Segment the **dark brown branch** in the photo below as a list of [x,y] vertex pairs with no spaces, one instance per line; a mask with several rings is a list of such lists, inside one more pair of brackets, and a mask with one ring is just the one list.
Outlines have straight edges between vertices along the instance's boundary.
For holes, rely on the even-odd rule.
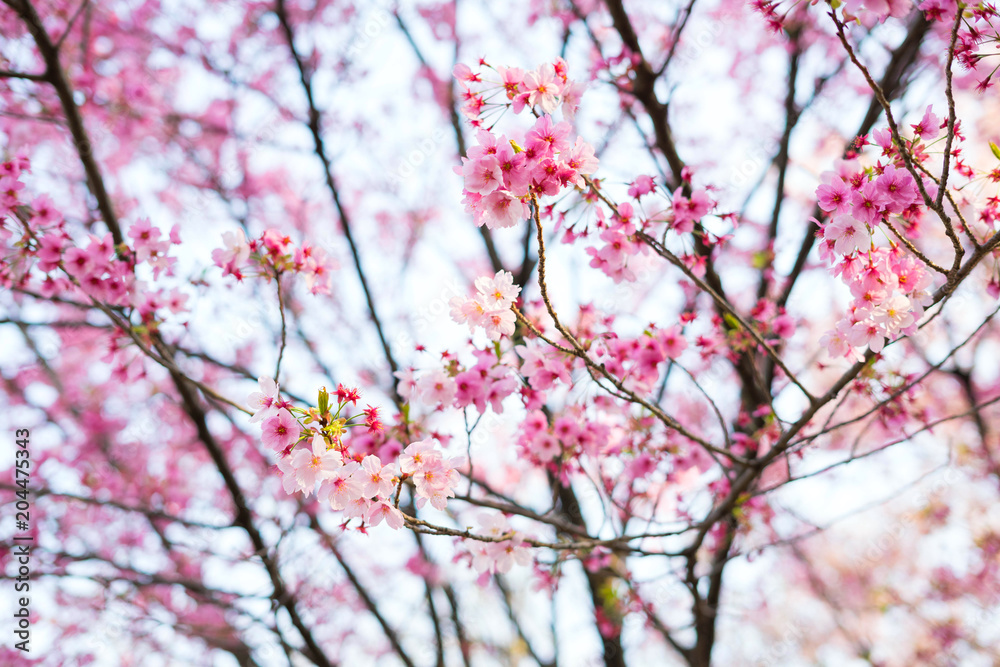
[[234,524],[243,528],[249,536],[256,555],[261,558],[272,584],[272,598],[277,605],[285,608],[293,625],[297,629],[306,645],[305,655],[319,667],[330,667],[334,665],[321,649],[299,613],[295,594],[288,589],[280,572],[276,557],[270,554],[261,534],[255,524],[244,495],[223,450],[207,426],[206,414],[186,377],[176,370],[170,369],[171,378],[181,398],[185,410],[195,426],[199,437],[220,473],[233,502],[235,510]]
[[0,70],[0,78],[15,78],[40,82],[47,82],[48,80],[46,74],[35,74],[25,73],[7,70]]
[[[163,511],[148,507],[133,506],[110,499],[99,499],[66,492],[54,491],[48,488],[32,488],[32,494],[37,497],[49,496],[50,497],[70,500],[102,507],[112,507],[123,511],[141,514],[152,520],[176,523],[190,528],[201,529],[222,530],[233,527],[232,524],[220,525],[210,524],[188,520]],[[18,487],[0,482],[0,490],[9,491],[17,491]]]
[[[571,486],[563,486],[558,479],[550,475],[550,483],[554,488],[560,503],[559,508],[563,516],[568,522],[579,525],[585,529],[585,523],[577,497]],[[591,598],[595,611],[602,608],[604,604],[604,591],[611,583],[613,575],[606,567],[592,573],[588,568],[584,567],[584,574],[587,580]],[[603,651],[603,658],[605,667],[626,667],[620,628],[606,637],[602,632],[601,637]]]
[[672,174],[671,188],[681,187],[683,182],[682,175],[684,164],[678,153],[668,121],[668,105],[660,102],[655,92],[655,84],[657,76],[642,53],[638,38],[629,16],[621,0],[604,0],[612,19],[614,27],[629,50],[639,57],[635,72],[631,93],[643,106],[653,125],[657,146],[666,159]]
[[289,20],[284,0],[277,0],[275,12],[283,30],[292,57],[296,65],[308,107],[308,118],[307,125],[313,138],[315,154],[322,163],[326,186],[330,193],[352,256],[354,266],[365,297],[368,309],[383,349],[386,360],[390,368],[391,396],[398,407],[403,403],[397,391],[397,380],[394,375],[398,367],[385,334],[361,260],[359,249],[353,235],[350,219],[339,197],[339,192],[333,173],[332,164],[325,148],[320,121],[321,114],[316,104],[312,87],[312,77],[294,43],[294,31]]
[[444,591],[450,605],[452,624],[454,625],[461,655],[462,655],[464,667],[471,667],[471,654],[469,641],[466,636],[464,625],[461,621],[461,614],[458,600],[453,587],[450,585],[444,585]]
[[402,662],[408,667],[415,667],[414,663],[403,648],[397,632],[393,629],[379,609],[377,603],[358,578],[351,567],[347,564],[336,544],[336,540],[322,528],[315,513],[309,512],[308,515],[310,528],[319,535],[324,544],[336,558],[355,591],[366,607],[382,628],[383,632]]
[[[456,142],[457,153],[460,158],[467,155],[466,143],[462,129],[462,121],[456,104],[454,95],[455,85],[454,77],[449,74],[448,81],[449,107],[448,111],[450,124],[453,130]],[[485,226],[479,226],[478,231],[481,237],[494,272],[506,270],[500,258],[490,229]],[[399,28],[410,45],[415,55],[423,67],[430,68],[429,64],[404,21],[397,10],[393,10],[393,15]],[[521,277],[516,279],[518,283],[523,285],[527,277]],[[522,267],[522,276],[524,271]]]
[[785,194],[785,184],[789,163],[789,153],[791,136],[800,116],[795,100],[799,60],[801,56],[801,49],[799,43],[799,30],[790,33],[792,44],[792,51],[789,57],[788,76],[788,83],[785,101],[785,124],[774,165],[777,169],[777,181],[775,191],[775,199],[768,231],[768,247],[767,259],[761,269],[757,293],[757,300],[765,297],[772,282],[767,275],[773,267],[774,244],[777,238],[779,221]]
[[554,667],[554,662],[542,660],[538,653],[525,633],[522,625],[515,612],[511,593],[500,574],[496,574],[493,579],[499,589],[508,617],[512,624],[518,637],[527,650],[529,654],[540,667]]
[[14,9],[25,23],[33,38],[46,65],[46,70],[42,78],[55,88],[58,97],[80,159],[84,167],[90,191],[96,200],[98,208],[106,225],[110,231],[116,246],[125,242],[122,232],[98,165],[93,154],[93,147],[85,128],[71,88],[60,63],[58,50],[51,40],[38,14],[29,0],[2,0],[6,4]]
[[[907,34],[902,43],[893,51],[891,59],[884,72],[879,84],[887,100],[897,99],[906,88],[906,83],[920,53],[920,48],[931,24],[924,17],[922,12],[917,11],[910,23]],[[815,222],[809,222],[792,269],[786,278],[784,287],[776,302],[779,307],[785,306],[798,279],[804,269],[820,228]],[[868,109],[855,135],[860,136],[866,135],[871,131],[881,114],[882,108],[877,99],[873,95]],[[819,219],[825,214],[817,205],[812,212],[812,218]],[[853,141],[844,150],[845,155],[852,150]]]

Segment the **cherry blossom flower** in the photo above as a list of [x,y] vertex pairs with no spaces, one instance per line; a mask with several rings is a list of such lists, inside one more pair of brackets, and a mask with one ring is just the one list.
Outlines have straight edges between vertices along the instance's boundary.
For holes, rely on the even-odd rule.
[[[481,216],[477,221],[477,225],[485,224],[490,229],[513,227],[529,216],[526,204],[516,197],[503,191],[496,191],[484,197],[481,203]],[[496,171],[500,171],[498,166]]]
[[852,192],[852,215],[860,221],[871,227],[876,227],[881,220],[884,207],[888,203],[888,199],[875,183],[870,182],[864,184],[861,189]]
[[279,387],[277,383],[270,377],[262,376],[258,378],[258,383],[260,391],[251,393],[247,399],[248,404],[254,412],[250,419],[250,423],[255,423],[276,415],[278,408],[277,404]]
[[262,435],[263,443],[276,451],[280,451],[295,444],[298,440],[302,429],[298,422],[288,410],[283,408],[278,410],[276,415],[264,420],[262,426]]
[[504,175],[499,161],[495,155],[484,155],[476,159],[464,159],[462,174],[464,178],[464,184],[467,191],[483,195],[488,195],[504,185]]
[[363,411],[365,415],[365,423],[370,433],[378,433],[383,430],[383,426],[379,416],[379,408],[368,405]]
[[381,499],[377,499],[369,505],[367,512],[364,516],[364,520],[372,526],[376,526],[384,519],[387,525],[394,530],[398,530],[402,528],[404,524],[404,517],[401,511],[392,505],[388,501]]
[[514,333],[515,329],[516,316],[512,310],[508,309],[504,310],[496,310],[485,312],[482,322],[483,326],[488,338],[493,341],[498,341],[503,337],[510,336]]
[[395,469],[392,465],[383,466],[379,458],[373,454],[364,458],[361,463],[361,469],[358,473],[361,486],[361,491],[364,496],[369,498],[379,496],[386,498],[390,497],[394,491],[393,480]]
[[224,269],[223,275],[233,275],[239,278],[243,276],[240,271],[246,264],[250,255],[250,249],[242,229],[231,232],[226,232],[222,234],[224,247],[220,249],[213,249],[212,254],[213,263]]
[[816,193],[819,206],[822,210],[840,215],[849,213],[851,199],[849,186],[839,177],[833,177],[829,183],[824,183],[818,186]]
[[290,464],[299,488],[305,494],[311,494],[318,482],[342,465],[340,453],[328,448],[324,437],[318,434],[312,438],[312,444],[310,448],[299,447],[292,452]]
[[847,341],[852,345],[859,347],[868,347],[874,352],[878,353],[883,349],[885,342],[885,328],[875,320],[867,317],[852,325],[847,337]]
[[892,335],[913,325],[914,319],[911,310],[911,304],[909,299],[903,295],[897,293],[880,304],[874,315],[876,321],[885,326],[887,333]]
[[535,123],[533,127],[525,136],[525,143],[527,147],[534,148],[539,156],[553,157],[558,153],[565,151],[569,148],[568,137],[572,131],[572,126],[566,121],[554,124],[550,115],[542,115]]
[[407,474],[413,474],[427,461],[440,453],[435,450],[435,441],[428,439],[426,440],[416,441],[408,445],[403,451],[399,460],[400,471]]
[[166,252],[170,245],[168,241],[160,241],[161,231],[152,225],[149,220],[144,218],[139,220],[131,226],[128,232],[128,236],[133,239],[137,262],[144,262],[157,255]]
[[521,288],[513,283],[513,276],[510,272],[501,270],[492,277],[480,277],[475,280],[475,287],[484,300],[484,304],[489,308],[509,308],[520,292]]
[[451,318],[457,323],[464,323],[468,325],[470,332],[482,324],[482,319],[486,311],[482,302],[475,298],[471,299],[460,297],[452,297],[449,301]]
[[531,179],[531,172],[527,167],[524,153],[516,153],[511,145],[507,143],[498,147],[496,157],[503,177],[502,186],[511,194],[518,197],[527,195]]
[[400,470],[413,478],[417,497],[417,506],[421,507],[428,499],[436,509],[444,510],[448,498],[454,496],[454,489],[459,480],[457,468],[464,464],[464,457],[444,458],[442,451],[435,447],[435,441],[429,439],[411,443],[403,452],[399,460]]
[[864,225],[848,215],[835,216],[823,229],[824,237],[834,241],[834,247],[836,252],[842,255],[846,255],[856,252],[867,250],[871,243],[870,237]]
[[924,115],[919,123],[911,125],[915,135],[926,141],[930,141],[934,139],[939,135],[942,124],[940,119],[932,111],[932,105],[927,105]]
[[433,406],[438,405],[449,406],[455,397],[456,387],[454,379],[442,369],[437,369],[423,375],[416,382],[416,389],[419,400],[427,405]]
[[361,468],[357,462],[351,461],[337,468],[331,473],[326,474],[323,482],[317,495],[320,501],[329,503],[333,510],[342,510],[355,500],[362,497],[361,483],[353,474]]
[[715,203],[704,190],[696,190],[692,192],[690,198],[683,196],[682,189],[678,187],[672,196],[673,212],[673,223],[675,230],[681,233],[690,232],[693,228],[693,223],[697,222],[715,207]]
[[526,74],[522,83],[528,94],[528,104],[532,106],[538,105],[546,113],[552,113],[559,104],[560,85],[557,80],[553,66],[545,63],[537,69]]
[[339,383],[335,393],[339,403],[346,405],[349,401],[352,405],[356,405],[358,400],[360,399],[360,394],[358,388],[346,388],[343,384]]
[[500,75],[501,80],[501,84],[508,98],[512,100],[520,94],[523,90],[523,86],[524,72],[518,68],[501,66],[496,69]]
[[628,189],[627,194],[631,197],[638,200],[643,196],[653,191],[655,186],[652,177],[645,175],[639,175],[632,183]]
[[[479,573],[508,573],[514,564],[527,565],[530,561],[530,555],[522,540],[515,536],[511,539],[495,542],[484,542],[476,543],[472,549],[473,559],[473,566]],[[479,514],[477,519],[485,536],[492,537],[500,537],[511,531],[506,520],[500,513],[493,514],[484,512]]]
[[851,331],[851,324],[845,321],[840,321],[835,329],[828,331],[820,338],[819,342],[820,346],[826,348],[829,355],[834,358],[846,358],[852,361],[863,361],[864,357],[854,348],[848,338]]

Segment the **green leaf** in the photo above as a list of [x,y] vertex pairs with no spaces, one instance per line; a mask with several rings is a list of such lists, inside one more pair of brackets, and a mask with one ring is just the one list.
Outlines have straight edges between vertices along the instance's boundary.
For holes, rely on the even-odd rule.
[[989,143],[991,151],[996,158],[1000,161],[1000,148],[994,142],[990,141]]
[[329,394],[325,387],[324,387],[319,390],[318,397],[318,407],[320,415],[324,415],[328,412],[329,408]]

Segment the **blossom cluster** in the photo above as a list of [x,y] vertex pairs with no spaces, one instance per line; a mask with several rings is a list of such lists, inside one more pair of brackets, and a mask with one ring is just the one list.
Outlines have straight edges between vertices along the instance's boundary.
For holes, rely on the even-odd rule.
[[[526,71],[519,68],[501,66],[494,68],[481,59],[478,64],[489,71],[475,72],[466,64],[457,64],[452,73],[461,85],[462,112],[477,126],[481,125],[482,116],[493,107],[508,106],[516,115],[526,109],[533,111],[537,108],[543,113],[550,114],[561,107],[564,118],[572,120],[580,101],[585,86],[568,78],[568,65],[562,58],[558,58],[552,63],[543,64],[534,70]],[[507,101],[489,102],[490,97],[501,90]]]
[[529,213],[527,203],[531,196],[555,195],[568,185],[583,186],[582,176],[593,174],[599,164],[592,146],[579,137],[571,141],[572,126],[566,121],[554,123],[549,115],[542,115],[525,135],[522,146],[503,135],[495,135],[488,130],[480,130],[477,134],[477,145],[469,149],[469,157],[463,159],[463,166],[455,169],[464,178],[464,203],[478,226],[486,225],[489,229],[510,227],[527,218]]
[[601,339],[600,344],[594,346],[591,351],[591,358],[615,376],[622,379],[626,386],[637,391],[648,392],[652,390],[659,376],[660,365],[666,361],[677,359],[688,346],[679,325],[675,325],[664,329],[654,328],[635,338],[615,337]]
[[513,283],[513,275],[506,271],[499,271],[491,278],[483,276],[475,280],[476,294],[468,298],[454,297],[450,300],[451,316],[455,322],[468,324],[470,332],[482,327],[491,341],[498,341],[501,337],[513,334],[516,317],[511,307],[515,303],[521,288]]
[[571,117],[581,89],[567,78],[565,64],[560,60],[554,65],[543,65],[538,70],[526,73],[516,68],[498,68],[489,73],[474,73],[465,65],[456,66],[455,74],[463,88],[466,101],[462,111],[481,127],[480,117],[487,107],[485,94],[502,89],[508,100],[499,105],[511,108],[516,115],[527,108],[537,116],[533,126],[518,141],[482,128],[477,134],[477,144],[469,149],[461,167],[455,169],[464,179],[464,201],[478,227],[485,224],[489,229],[514,226],[529,215],[528,202],[532,196],[556,195],[567,186],[583,186],[583,177],[594,173],[598,164],[593,147],[578,136],[574,138],[572,125],[568,121],[554,122],[550,114],[562,103],[564,117]]
[[494,539],[509,535],[509,539],[476,542],[471,546],[472,562],[474,568],[483,575],[491,573],[498,573],[503,574],[509,571],[514,564],[523,565],[529,564],[531,557],[527,547],[521,539],[514,535],[509,526],[506,518],[502,515],[482,512],[477,518],[484,535]]
[[361,426],[362,417],[369,433],[381,432],[383,427],[376,408],[369,406],[353,417],[341,417],[348,404],[356,405],[359,398],[358,390],[340,385],[336,391],[337,405],[334,411],[328,391],[320,390],[317,407],[306,409],[296,408],[280,395],[278,383],[263,376],[258,381],[260,391],[251,394],[247,399],[254,412],[249,421],[261,424],[263,443],[279,455],[277,466],[282,475],[284,489],[288,493],[316,494],[320,501],[341,512],[346,520],[357,519],[372,527],[384,521],[393,529],[400,529],[406,520],[398,507],[398,491],[403,481],[412,480],[418,509],[428,502],[437,509],[444,509],[459,480],[457,469],[465,462],[462,457],[445,458],[436,441],[431,438],[414,442],[403,449],[396,461],[384,463],[379,455],[354,452],[343,436],[350,427]]
[[216,265],[223,269],[223,276],[233,275],[239,282],[247,275],[247,271],[253,266],[264,275],[270,276],[288,272],[303,275],[307,287],[312,294],[330,294],[332,272],[336,266],[323,250],[306,242],[299,247],[294,246],[291,238],[275,229],[271,228],[264,231],[260,237],[247,241],[246,236],[242,230],[223,233],[223,247],[212,250],[212,259]]
[[594,455],[598,454],[600,445],[607,442],[610,434],[610,427],[585,419],[582,415],[571,412],[557,417],[551,423],[542,410],[536,409],[529,412],[522,424],[518,444],[529,459],[544,464],[566,457],[583,454]]
[[[667,229],[677,234],[685,234],[693,232],[697,223],[714,209],[717,203],[704,188],[691,188],[689,182],[675,189],[672,195],[649,176],[641,174],[630,184],[626,194],[637,203],[623,202],[615,205],[609,219],[602,208],[595,207],[595,226],[599,242],[585,249],[591,257],[590,266],[603,272],[617,283],[636,280],[636,274],[629,265],[630,259],[636,255],[648,253],[649,248],[636,237],[637,230],[652,233],[656,225],[665,224]],[[590,236],[590,230],[577,231],[573,225],[563,233],[562,242],[573,243],[579,238]],[[703,273],[703,258],[685,254],[682,258],[698,275]],[[703,241],[710,246],[717,241],[705,230],[701,230]],[[640,207],[650,206],[651,212],[643,213]],[[592,183],[599,189],[600,183],[596,178]],[[597,193],[589,193],[588,198],[595,199]],[[663,198],[653,201],[656,194]],[[685,169],[686,177],[690,177],[689,170]],[[689,192],[685,195],[685,186]]]
[[9,247],[0,269],[0,284],[33,289],[43,296],[64,295],[78,290],[84,296],[108,305],[135,309],[146,323],[152,322],[158,312],[170,311],[174,314],[186,312],[188,295],[177,289],[155,289],[135,276],[137,267],[143,264],[151,269],[153,279],[158,280],[162,274],[171,275],[177,258],[168,255],[171,247],[180,243],[179,227],[174,225],[167,236],[147,219],[137,219],[127,230],[128,239],[116,247],[112,234],[88,235],[86,242],[75,241],[66,231],[64,219],[51,199],[45,195],[30,199],[24,197],[25,187],[23,177],[30,172],[30,162],[22,156],[0,163],[0,242]]
[[[850,288],[854,298],[849,315],[820,340],[832,356],[861,360],[863,355],[856,349],[866,347],[877,354],[887,341],[912,332],[931,299],[929,291],[931,278],[924,264],[898,244],[883,227],[895,215],[902,227],[916,234],[923,201],[918,184],[909,172],[893,164],[878,163],[873,169],[864,170],[854,161],[840,162],[837,172],[826,172],[817,191],[818,205],[832,217],[821,226],[822,238],[819,248],[821,258],[835,265],[833,270]],[[929,108],[923,120],[914,127],[916,134],[928,138],[936,136],[940,124]],[[889,238],[889,246],[876,246],[875,235],[879,229]],[[921,184],[931,198],[937,192],[934,183],[928,180]],[[883,134],[876,134],[876,141],[890,145]]]
[[493,349],[474,350],[476,363],[465,369],[455,360],[447,357],[448,367],[425,371],[415,378],[413,369],[396,372],[400,380],[399,391],[403,399],[439,409],[450,408],[462,409],[471,405],[483,414],[488,404],[497,415],[503,412],[502,401],[517,391],[519,384],[509,365],[498,363]]

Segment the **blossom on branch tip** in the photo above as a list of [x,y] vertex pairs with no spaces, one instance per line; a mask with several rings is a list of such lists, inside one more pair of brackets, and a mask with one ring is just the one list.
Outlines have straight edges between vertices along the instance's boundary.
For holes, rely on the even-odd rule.
[[401,529],[404,524],[404,518],[402,512],[384,499],[379,498],[370,504],[367,511],[364,516],[365,522],[372,526],[376,526],[384,520],[389,527],[395,530]]
[[559,96],[561,88],[557,80],[553,66],[549,64],[544,64],[534,71],[529,72],[524,76],[523,85],[528,94],[527,103],[531,106],[539,105],[545,113],[552,113],[556,108],[559,102]]
[[247,399],[249,405],[254,412],[249,421],[255,423],[270,417],[276,415],[278,408],[276,404],[278,400],[278,384],[270,377],[262,376],[258,378],[258,385],[261,391],[251,393]]
[[[509,539],[492,542],[476,542],[472,548],[473,566],[480,574],[494,573],[505,574],[516,564],[524,566],[530,563],[530,553],[520,538],[513,536]],[[512,532],[503,514],[482,512],[477,518],[485,536],[495,538],[505,535]]]
[[454,489],[460,480],[456,469],[465,463],[465,457],[456,457],[445,459],[442,451],[435,446],[436,441],[428,439],[412,443],[404,449],[399,460],[400,470],[413,478],[417,497],[417,508],[422,507],[428,500],[435,509],[443,510],[446,506],[447,498],[454,496]]
[[212,250],[212,261],[218,266],[224,269],[223,275],[233,275],[241,279],[240,269],[246,265],[250,255],[250,247],[242,230],[222,233],[224,248]]
[[343,384],[339,383],[335,393],[340,404],[344,405],[348,402],[351,402],[355,406],[360,398],[359,390],[356,388],[345,388]]

